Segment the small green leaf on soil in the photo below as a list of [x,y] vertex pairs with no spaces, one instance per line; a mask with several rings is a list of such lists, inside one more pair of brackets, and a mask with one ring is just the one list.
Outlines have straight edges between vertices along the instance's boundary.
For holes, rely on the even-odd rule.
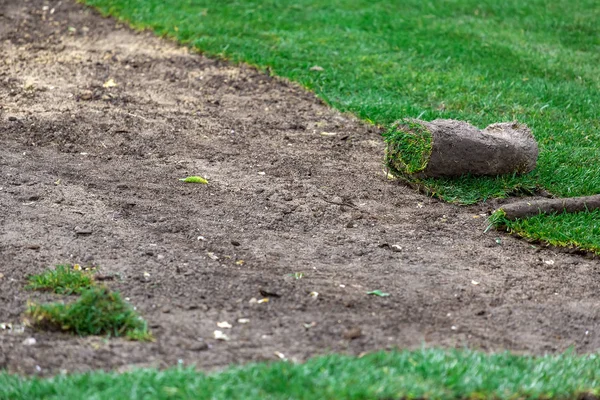
[[373,291],[367,292],[368,295],[372,295],[380,297],[386,297],[391,295],[388,293],[383,292],[380,290],[375,290]]
[[187,183],[195,183],[208,184],[208,182],[205,178],[198,176],[189,176],[189,177],[181,179],[178,179],[181,181]]
[[302,272],[296,272],[290,275],[295,278],[297,280],[299,280],[303,278],[304,277],[304,273]]

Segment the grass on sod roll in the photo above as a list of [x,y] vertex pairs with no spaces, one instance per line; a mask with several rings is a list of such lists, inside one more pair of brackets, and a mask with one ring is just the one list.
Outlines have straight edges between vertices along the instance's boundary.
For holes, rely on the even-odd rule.
[[30,323],[34,326],[43,329],[69,331],[83,336],[92,335],[124,336],[132,340],[151,341],[153,336],[148,332],[147,324],[133,309],[130,305],[125,302],[118,293],[112,292],[106,287],[98,286],[81,291],[81,297],[76,301],[64,304],[60,302],[45,304],[30,304],[26,313]]
[[[464,0],[430,2],[417,0],[394,1],[390,0],[281,0],[193,0],[80,0],[106,13],[126,20],[136,27],[149,28],[193,46],[210,55],[246,62],[299,82],[342,111],[349,111],[368,121],[387,126],[400,118],[454,118],[468,121],[481,128],[491,123],[515,120],[527,124],[535,135],[541,150],[537,169],[528,175],[492,178],[430,179],[419,181],[431,194],[450,202],[468,204],[491,198],[531,192],[540,186],[560,197],[600,194],[600,5],[597,0],[520,1]],[[582,219],[585,227],[597,227],[600,222],[595,214],[582,217],[565,217],[559,225],[554,216],[540,217],[544,241],[559,241],[564,227]],[[584,239],[591,235],[589,231],[568,239],[600,252],[600,248]]]
[[165,371],[149,370],[136,370],[122,374],[102,372],[71,375],[60,375],[50,379],[28,378],[0,373],[0,399],[6,399],[131,399],[242,399],[246,400],[281,399],[513,399],[574,399],[582,393],[597,394],[600,387],[600,359],[597,355],[579,356],[569,353],[556,356],[533,357],[512,355],[508,353],[492,354],[470,351],[425,349],[414,351],[376,352],[360,358],[336,355],[314,358],[303,364],[280,362],[233,367],[221,372],[207,375],[189,368],[173,368]]
[[82,270],[78,264],[72,265],[66,264],[56,265],[54,270],[48,270],[40,274],[33,275],[27,278],[29,283],[25,288],[29,290],[43,290],[52,291],[58,294],[68,295],[81,293],[81,290],[88,289],[94,284],[93,277],[93,270]]
[[392,125],[383,135],[387,145],[386,149],[385,162],[387,168],[396,176],[401,177],[419,172],[426,168],[432,151],[432,134],[424,127],[409,120],[404,119]]

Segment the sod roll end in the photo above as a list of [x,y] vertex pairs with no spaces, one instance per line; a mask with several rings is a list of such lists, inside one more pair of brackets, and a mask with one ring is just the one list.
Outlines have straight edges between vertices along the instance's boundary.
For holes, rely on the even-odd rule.
[[386,146],[386,164],[392,173],[398,176],[408,176],[416,178],[441,177],[457,177],[468,174],[476,176],[492,176],[517,173],[522,174],[532,171],[536,165],[538,154],[538,146],[528,126],[514,122],[493,124],[481,130],[464,121],[440,119],[429,122],[416,119],[405,119],[395,123],[385,134]]

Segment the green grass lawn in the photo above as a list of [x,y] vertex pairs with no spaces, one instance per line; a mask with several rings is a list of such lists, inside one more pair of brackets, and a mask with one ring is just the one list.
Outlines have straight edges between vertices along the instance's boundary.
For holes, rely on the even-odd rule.
[[[82,0],[106,14],[113,15],[141,28],[151,28],[160,34],[171,36],[208,54],[254,65],[299,82],[338,109],[351,112],[368,121],[384,126],[403,117],[419,117],[423,119],[450,118],[466,120],[482,128],[493,122],[517,120],[531,127],[541,147],[538,168],[527,176],[423,181],[430,193],[448,201],[467,204],[495,197],[530,193],[537,188],[544,188],[557,196],[568,197],[600,193],[600,5],[597,0],[572,0],[542,1],[446,0],[434,2],[415,0],[242,0]],[[540,217],[541,230],[514,229],[522,235],[570,245],[581,244],[600,253],[600,238],[588,232],[583,234],[563,228],[583,219],[582,230],[600,227],[597,213],[580,216],[565,216],[558,225],[552,216]],[[310,70],[317,65],[323,70]]]
[[584,393],[597,395],[600,388],[600,358],[596,355],[582,357],[568,353],[558,356],[535,357],[517,356],[506,353],[491,355],[469,351],[428,350],[372,353],[361,358],[336,355],[315,358],[302,365],[283,362],[232,367],[220,373],[206,375],[189,368],[176,368],[164,371],[138,370],[124,374],[97,372],[80,375],[58,376],[50,379],[26,378],[0,373],[0,399],[190,399],[311,399],[499,399],[573,399]]

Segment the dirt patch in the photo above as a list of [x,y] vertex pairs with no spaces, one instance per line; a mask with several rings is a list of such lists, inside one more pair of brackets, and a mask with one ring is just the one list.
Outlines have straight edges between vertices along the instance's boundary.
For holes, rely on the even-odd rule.
[[[51,3],[42,1],[0,0],[0,323],[20,324],[28,299],[47,300],[54,296],[23,291],[26,276],[59,262],[98,264],[103,275],[118,275],[108,286],[123,293],[149,322],[157,341],[151,344],[99,338],[79,338],[58,333],[0,330],[0,367],[13,372],[42,375],[99,368],[119,370],[133,366],[169,366],[181,362],[209,370],[233,363],[277,359],[276,351],[295,361],[331,351],[355,353],[390,347],[465,346],[487,350],[508,349],[535,353],[554,352],[573,346],[580,352],[599,349],[599,261],[541,248],[494,232],[484,234],[485,215],[499,204],[460,208],[427,198],[385,178],[382,169],[383,142],[377,130],[330,109],[299,88],[243,66],[239,67],[202,57],[145,33],[135,33],[70,1]],[[200,174],[211,180],[209,185],[185,185],[177,179]],[[378,289],[392,294],[388,297],[367,296],[365,292]],[[230,341],[215,341],[214,330],[224,330]],[[233,329],[217,328],[219,321],[231,322]],[[265,304],[252,301],[273,294]],[[111,78],[118,86],[103,87]],[[301,280],[291,275],[302,271]]]

